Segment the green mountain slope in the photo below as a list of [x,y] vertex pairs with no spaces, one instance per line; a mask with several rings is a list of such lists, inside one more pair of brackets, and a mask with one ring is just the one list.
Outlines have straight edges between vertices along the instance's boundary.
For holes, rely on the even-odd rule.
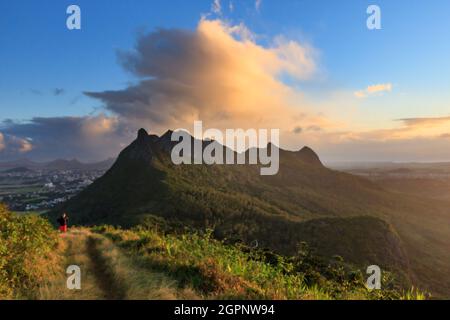
[[260,176],[259,166],[241,165],[173,165],[170,159],[170,151],[175,143],[170,141],[171,131],[160,137],[146,134],[145,130],[140,130],[137,139],[121,153],[112,168],[92,185],[58,209],[68,211],[74,223],[89,225],[104,223],[127,225],[137,224],[155,216],[194,227],[213,228],[217,237],[251,242],[256,240],[263,246],[288,254],[294,252],[301,241],[306,241],[324,256],[339,254],[350,261],[363,267],[370,262],[389,269],[400,270],[406,277],[410,276],[415,283],[440,295],[450,295],[450,281],[444,277],[450,273],[450,242],[449,207],[444,203],[427,201],[386,191],[370,181],[349,174],[333,171],[324,167],[315,153],[306,147],[297,152],[280,150],[280,172],[274,176]]

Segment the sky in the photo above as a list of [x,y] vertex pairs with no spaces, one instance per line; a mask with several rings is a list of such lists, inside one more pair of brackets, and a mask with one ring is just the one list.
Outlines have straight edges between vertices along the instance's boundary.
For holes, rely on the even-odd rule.
[[[417,0],[350,0],[346,1],[308,0],[203,0],[183,1],[143,0],[121,1],[92,0],[84,1],[0,1],[0,161],[23,158],[42,161],[60,158],[94,161],[116,156],[120,150],[134,139],[138,128],[142,127],[159,135],[169,129],[184,128],[192,130],[194,120],[202,120],[207,128],[280,128],[280,145],[293,151],[307,144],[325,161],[450,161],[450,21],[447,17],[450,10],[450,2],[446,0],[421,1]],[[66,9],[73,3],[81,8],[81,30],[68,30]],[[377,4],[381,11],[381,30],[369,30],[366,24],[368,5]]]

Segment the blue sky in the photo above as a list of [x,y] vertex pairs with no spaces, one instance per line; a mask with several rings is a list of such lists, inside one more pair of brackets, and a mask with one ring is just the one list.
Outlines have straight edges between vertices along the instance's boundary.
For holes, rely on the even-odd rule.
[[[195,30],[202,16],[208,15],[208,19],[219,19],[230,24],[242,23],[257,36],[256,41],[261,46],[269,46],[270,40],[279,35],[312,47],[317,53],[318,74],[307,81],[296,81],[291,85],[299,88],[312,101],[321,102],[337,92],[353,93],[372,85],[390,83],[393,91],[358,101],[357,120],[366,119],[365,127],[373,129],[389,128],[395,125],[394,119],[425,117],[444,117],[449,115],[450,81],[450,18],[450,2],[446,0],[421,1],[417,0],[377,1],[356,0],[336,1],[289,0],[284,1],[262,0],[258,10],[253,0],[221,1],[221,14],[211,13],[212,0],[181,1],[143,0],[121,1],[91,0],[63,1],[28,1],[0,2],[0,62],[0,120],[26,121],[34,117],[84,116],[98,112],[102,102],[83,95],[84,91],[97,92],[107,90],[119,90],[136,81],[137,77],[118,64],[117,51],[132,49],[138,36],[161,28]],[[71,4],[79,5],[82,12],[82,30],[69,31],[66,27],[66,7]],[[369,4],[379,4],[382,14],[382,30],[368,30],[366,26],[366,9]],[[230,12],[230,2],[234,8]]]

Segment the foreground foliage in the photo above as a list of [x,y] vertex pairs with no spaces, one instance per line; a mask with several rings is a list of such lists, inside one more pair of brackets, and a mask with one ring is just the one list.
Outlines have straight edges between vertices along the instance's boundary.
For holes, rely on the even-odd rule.
[[0,299],[75,299],[81,297],[68,295],[65,288],[65,266],[73,263],[80,264],[90,273],[83,276],[84,284],[83,298],[120,299],[326,299],[425,299],[425,295],[415,289],[405,292],[397,287],[393,278],[389,273],[383,273],[382,290],[368,291],[364,284],[366,276],[338,256],[330,260],[319,258],[303,243],[298,247],[297,254],[288,257],[276,254],[271,251],[248,247],[240,243],[226,243],[213,238],[211,232],[194,232],[190,230],[169,230],[158,224],[143,225],[129,230],[105,226],[72,230],[66,237],[60,237],[47,220],[37,216],[22,216],[11,213],[4,206],[0,206]]
[[404,292],[395,287],[392,275],[385,273],[383,279],[384,290],[369,291],[365,286],[362,272],[353,270],[339,257],[327,262],[315,257],[304,243],[300,248],[296,256],[287,258],[268,251],[253,249],[240,244],[230,245],[213,239],[210,233],[198,233],[166,234],[155,229],[139,227],[129,230],[123,230],[107,226],[93,228],[98,232],[107,236],[123,250],[133,257],[138,257],[148,269],[164,272],[176,280],[180,288],[191,287],[201,298],[214,299],[424,299],[425,295],[413,289],[408,292]]
[[5,206],[0,205],[0,299],[13,299],[34,298],[38,288],[46,279],[52,271],[52,267],[57,264],[56,258],[53,252],[58,241],[58,237],[56,232],[47,220],[36,216],[19,216],[9,212]]

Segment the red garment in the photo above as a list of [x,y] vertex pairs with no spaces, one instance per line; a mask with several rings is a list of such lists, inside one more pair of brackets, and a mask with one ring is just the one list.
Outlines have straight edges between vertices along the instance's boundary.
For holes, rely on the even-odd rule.
[[59,229],[60,231],[64,233],[67,232],[67,225],[62,225],[64,226],[60,226]]

